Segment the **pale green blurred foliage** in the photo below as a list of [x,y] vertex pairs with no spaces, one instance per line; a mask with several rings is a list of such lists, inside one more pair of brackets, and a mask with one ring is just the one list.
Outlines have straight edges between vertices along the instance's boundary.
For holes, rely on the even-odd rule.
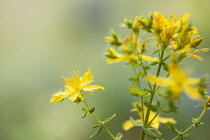
[[[116,111],[118,119],[114,119],[108,126],[115,134],[119,131],[123,132],[124,136],[123,140],[138,138],[137,133],[138,129],[134,129],[129,132],[124,132],[121,127],[122,123],[129,118],[131,105],[131,102],[137,99],[130,96],[127,87],[130,84],[127,79],[129,78],[131,70],[127,67],[123,68],[123,64],[109,65],[105,63],[102,53],[106,44],[103,40],[104,36],[109,35],[109,31],[112,27],[123,35],[124,30],[119,27],[119,23],[123,22],[124,17],[132,19],[137,15],[146,14],[153,11],[159,11],[167,14],[174,13],[182,15],[184,13],[189,12],[192,16],[193,26],[197,27],[200,35],[204,36],[203,47],[209,47],[210,41],[210,29],[208,16],[210,12],[208,0],[192,1],[188,0],[184,1],[179,0],[175,1],[162,0],[156,1],[152,0],[144,1],[132,0],[128,1],[122,0],[108,0],[104,1],[94,0],[85,0],[81,1],[75,0],[64,1],[50,0],[0,0],[0,7],[0,79],[1,92],[0,97],[0,139],[5,140],[23,140],[27,139],[34,140],[40,139],[45,140],[87,140],[93,131],[94,120],[89,116],[84,119],[80,119],[82,105],[78,106],[66,100],[62,105],[49,103],[51,96],[57,89],[61,89],[63,85],[59,76],[68,76],[72,70],[80,70],[84,72],[91,66],[97,84],[104,86],[107,90],[97,92],[89,99],[92,105],[96,105],[96,114],[109,117]],[[191,122],[188,118],[193,117],[192,114],[196,116],[200,113],[201,109],[192,107],[199,103],[195,101],[187,100],[183,97],[180,101],[180,109],[179,113],[172,116],[176,119],[181,119],[177,127],[185,129]],[[198,77],[210,72],[210,64],[209,66],[210,52],[203,54],[204,61],[202,64],[199,60],[191,59],[185,62],[187,67],[196,69],[193,74]],[[208,127],[210,123],[208,112],[202,121],[206,123],[198,128],[199,135],[197,135],[195,130],[192,130],[189,139],[194,140],[200,139],[207,140],[210,136]],[[103,133],[92,139],[97,140],[106,140],[110,138]],[[173,133],[165,134],[165,139],[172,138]],[[162,124],[160,129],[163,133],[167,128]],[[118,94],[122,98],[115,98]],[[103,110],[103,112],[98,112],[98,110]]]

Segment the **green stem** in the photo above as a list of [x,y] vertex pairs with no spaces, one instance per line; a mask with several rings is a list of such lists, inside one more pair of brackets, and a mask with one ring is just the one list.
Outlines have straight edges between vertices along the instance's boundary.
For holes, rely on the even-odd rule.
[[203,110],[199,116],[194,123],[190,126],[183,132],[177,136],[173,139],[171,140],[176,140],[182,136],[182,135],[186,133],[191,129],[194,127],[195,127],[195,125],[199,123],[202,118],[207,110],[208,107],[205,106]]
[[[141,80],[139,79],[139,74],[141,72],[137,73],[136,69],[134,65],[132,65],[133,70],[137,79],[138,79],[138,87],[141,88],[141,86],[140,86],[140,81],[139,80]],[[141,105],[142,110],[144,110],[144,105],[143,105],[143,97],[140,97],[140,105]],[[143,126],[144,126],[144,112],[142,111],[142,122],[143,122]],[[140,71],[140,70],[139,70]]]
[[[93,117],[97,120],[98,123],[102,124],[102,126],[104,129],[108,134],[109,136],[110,134],[110,137],[114,140],[115,140],[115,137],[114,136],[104,124],[94,113],[91,113]],[[83,97],[83,100],[82,100],[85,105],[89,111],[90,109],[90,108],[85,99]]]
[[[163,54],[164,56],[164,50],[161,52],[160,61],[156,75],[157,78],[159,76],[162,64]],[[152,104],[153,98],[155,94],[156,90],[156,86],[158,85],[154,84],[150,98],[149,103],[150,104]],[[146,125],[147,124],[150,112],[150,109],[147,109],[145,120]]]
[[[156,76],[157,78],[160,74],[160,72],[162,65],[162,64],[164,53],[165,50],[163,48],[159,57],[160,62],[158,66],[158,70],[157,71]],[[150,92],[152,92],[150,97],[149,104],[152,104],[153,98],[155,94],[156,90],[156,83],[153,87],[152,91]],[[148,122],[150,111],[149,107],[146,112],[145,120],[144,124],[145,122],[145,125],[146,127]],[[145,132],[143,130],[141,137],[141,139],[139,140],[144,140],[145,136]]]

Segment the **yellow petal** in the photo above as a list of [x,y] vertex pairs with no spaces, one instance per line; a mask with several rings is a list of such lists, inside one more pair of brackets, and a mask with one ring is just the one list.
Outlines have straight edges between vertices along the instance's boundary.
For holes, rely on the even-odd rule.
[[202,97],[198,90],[195,88],[191,86],[186,86],[185,89],[187,92],[187,94],[191,99],[198,100],[202,99]]
[[197,84],[200,80],[196,78],[187,78],[186,83],[190,84],[194,85],[192,84]]
[[148,75],[147,78],[148,81],[152,83],[157,84],[164,86],[168,86],[172,84],[172,80],[168,78],[163,78],[150,75]]
[[154,128],[158,129],[160,124],[159,123],[158,121],[154,120],[151,124],[150,126]]
[[74,94],[74,92],[76,92],[71,86],[67,85],[65,85],[64,88],[65,88],[65,92],[66,92],[70,94]]
[[181,83],[174,81],[173,84],[169,85],[171,86],[169,87],[172,93],[172,97],[175,99],[178,99],[179,98],[181,93],[183,89],[183,83]]
[[205,52],[209,51],[209,48],[205,48],[197,50],[190,54],[192,54],[193,55],[199,52]]
[[93,81],[93,77],[91,72],[91,68],[89,68],[87,72],[83,75],[81,81],[81,85],[82,87],[89,84]]
[[137,61],[138,60],[138,56],[134,55],[127,55],[126,58],[126,60],[131,61]]
[[159,59],[157,57],[153,58],[149,56],[144,55],[140,56],[143,57],[141,58],[147,61],[158,61]]
[[191,13],[185,13],[182,17],[181,19],[184,24],[191,15],[189,14]]
[[106,89],[104,87],[97,85],[87,85],[83,87],[83,90],[89,92],[93,92],[99,89]]
[[160,123],[165,123],[169,122],[174,124],[177,123],[176,120],[175,120],[172,118],[159,117],[158,119]]
[[188,54],[185,56],[190,57],[192,57],[197,59],[201,61],[203,61],[203,58],[199,56],[195,55]]
[[72,101],[73,102],[76,100],[78,95],[76,94],[72,94],[74,95],[71,95],[68,99]]
[[112,58],[107,58],[106,62],[109,64],[120,62],[125,61],[125,57],[119,57],[114,59]]
[[64,92],[61,92],[54,94],[50,101],[50,103],[54,103],[59,101],[69,96],[70,94],[71,93]]
[[122,128],[126,131],[127,131],[133,127],[134,127],[134,126],[130,120],[127,120],[127,121],[123,123]]
[[170,75],[172,76],[175,81],[177,81],[184,80],[186,77],[184,73],[183,73],[181,69],[177,64],[171,63],[170,62],[169,69]]
[[193,35],[194,34],[198,33],[198,29],[194,27],[193,26],[191,31]]

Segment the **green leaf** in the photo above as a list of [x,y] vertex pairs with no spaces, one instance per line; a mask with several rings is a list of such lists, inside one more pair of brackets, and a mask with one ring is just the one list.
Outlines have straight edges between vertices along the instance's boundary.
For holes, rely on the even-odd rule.
[[134,87],[138,85],[139,83],[139,79],[138,78],[134,80],[133,81],[132,86]]
[[160,139],[162,134],[156,129],[154,128],[145,128],[143,129],[147,136],[148,136],[155,139]]
[[101,124],[96,130],[89,138],[95,137],[97,135],[101,132],[102,128]]
[[112,121],[112,120],[116,115],[117,114],[113,114],[111,117],[104,121],[104,123],[108,123],[108,122]]
[[168,95],[163,93],[156,92],[155,94],[161,97],[168,97]]
[[132,81],[136,79],[136,77],[133,77],[129,78],[130,81]]
[[133,125],[137,127],[142,127],[143,126],[142,122],[141,122],[134,120],[131,116],[130,119]]
[[88,112],[84,112],[86,113],[80,117],[82,118],[85,118],[87,116]]
[[88,108],[82,108],[83,111],[88,111]]
[[93,128],[97,128],[101,125],[99,124],[95,125],[94,124]]
[[95,111],[95,107],[93,107],[89,110],[88,111],[89,113],[93,113]]
[[190,135],[187,133],[182,135],[184,136],[182,137],[188,137]]
[[168,128],[172,130],[174,132],[179,133],[179,130],[169,122],[166,123],[166,124]]
[[167,73],[169,69],[167,64],[166,63],[162,63],[163,67],[163,68]]
[[122,133],[118,133],[115,138],[115,140],[121,140],[122,136],[123,137]]
[[148,65],[143,65],[143,69],[146,70],[150,69],[150,66]]
[[159,61],[156,61],[149,63],[149,65],[154,65],[159,64]]
[[124,22],[126,26],[126,27],[131,29],[133,25],[133,22],[132,21],[125,18],[124,17]]
[[149,92],[150,91],[140,89],[134,88],[130,86],[128,87],[129,91],[133,94],[131,95],[140,96],[146,96]]
[[144,77],[146,74],[147,70],[142,72],[141,72],[139,76],[142,77]]

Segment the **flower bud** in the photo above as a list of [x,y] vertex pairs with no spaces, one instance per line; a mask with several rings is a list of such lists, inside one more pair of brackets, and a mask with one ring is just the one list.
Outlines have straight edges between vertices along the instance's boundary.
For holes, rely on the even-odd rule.
[[127,28],[132,28],[133,24],[132,21],[125,18],[124,17],[124,22]]
[[191,48],[195,48],[200,45],[203,39],[201,36],[198,36],[194,38],[191,40]]

